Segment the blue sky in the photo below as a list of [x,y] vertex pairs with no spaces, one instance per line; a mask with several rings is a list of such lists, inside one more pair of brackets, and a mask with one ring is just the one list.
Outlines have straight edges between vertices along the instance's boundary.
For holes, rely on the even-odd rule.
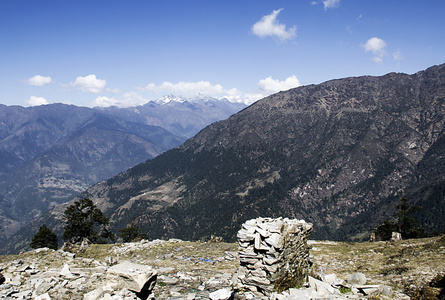
[[136,106],[169,94],[186,97],[205,95],[250,103],[272,93],[301,85],[315,84],[337,78],[366,75],[381,75],[391,72],[414,73],[434,65],[445,63],[445,0],[402,0],[398,1],[336,0],[319,1],[305,0],[284,1],[240,0],[213,1],[89,0],[0,0],[0,104],[25,106],[60,102],[84,106]]

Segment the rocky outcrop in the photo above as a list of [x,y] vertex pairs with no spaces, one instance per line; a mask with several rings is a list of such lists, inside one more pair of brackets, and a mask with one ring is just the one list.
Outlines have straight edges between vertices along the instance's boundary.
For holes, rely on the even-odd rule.
[[307,241],[312,230],[312,225],[302,220],[292,220],[285,218],[274,219],[268,218],[259,218],[246,221],[237,235],[239,246],[240,268],[238,272],[238,283],[240,288],[262,293],[268,295],[274,291],[282,291],[286,290],[290,287],[302,286],[307,280],[311,265],[309,258],[309,249]]

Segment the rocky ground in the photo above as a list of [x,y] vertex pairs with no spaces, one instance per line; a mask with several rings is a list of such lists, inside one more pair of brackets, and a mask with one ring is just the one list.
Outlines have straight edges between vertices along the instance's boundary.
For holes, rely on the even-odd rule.
[[[106,288],[107,281],[106,273],[110,266],[126,261],[150,266],[158,272],[157,281],[150,297],[158,299],[223,299],[225,293],[237,299],[252,299],[260,297],[247,291],[235,291],[233,284],[239,266],[238,245],[233,243],[213,242],[189,242],[177,240],[162,241],[158,240],[150,241],[142,240],[141,242],[109,245],[90,245],[82,249],[78,248],[53,251],[43,248],[18,255],[0,256],[0,272],[5,277],[0,287],[0,298],[5,299],[137,299],[137,295],[126,289],[110,290]],[[432,238],[394,242],[351,243],[320,241],[310,241],[314,278],[325,279],[330,274],[335,274],[337,278],[346,280],[358,272],[366,275],[366,284],[387,287],[384,292],[368,296],[352,291],[347,288],[339,289],[342,293],[328,298],[408,299],[429,295],[439,295],[440,288],[430,287],[429,283],[439,275],[445,275],[445,236]],[[301,299],[296,296],[297,290],[292,290],[269,297],[275,299]]]

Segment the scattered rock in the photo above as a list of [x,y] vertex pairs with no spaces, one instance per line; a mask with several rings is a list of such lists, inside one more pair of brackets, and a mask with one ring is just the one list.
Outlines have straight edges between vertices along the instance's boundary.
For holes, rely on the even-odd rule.
[[224,241],[225,240],[221,237],[213,235],[211,235],[209,242],[217,242],[219,243]]
[[[426,265],[421,269],[412,270],[402,264],[413,263],[418,257],[423,259],[434,251],[443,256],[445,244],[437,238],[433,247],[426,245],[426,241],[420,242],[416,248],[410,248],[417,242],[410,240],[393,243],[374,242],[370,248],[365,242],[359,246],[346,243],[322,241],[311,241],[313,257],[317,258],[325,251],[327,265],[320,264],[321,260],[316,260],[311,275],[301,288],[291,287],[280,292],[263,293],[273,285],[270,275],[279,272],[283,253],[288,241],[295,241],[285,235],[287,228],[263,218],[247,222],[240,232],[239,252],[234,244],[220,243],[194,243],[175,240],[168,241],[156,240],[106,246],[92,245],[82,252],[79,248],[71,248],[72,252],[38,249],[13,257],[0,256],[0,299],[92,299],[96,300],[178,299],[188,300],[209,299],[236,299],[240,300],[267,299],[286,300],[305,299],[409,299],[399,286],[409,287],[410,296],[440,293],[444,280],[443,275],[431,280],[437,274],[443,274],[444,265],[437,259],[434,265]],[[365,272],[369,269],[369,262],[365,259],[378,255],[378,261],[386,261],[385,275]],[[129,261],[118,279],[107,278],[119,260]],[[239,277],[251,288],[238,289]],[[430,286],[421,285],[415,281],[421,278],[431,282]],[[139,281],[132,278],[140,275],[145,279]],[[282,229],[284,236],[281,240],[278,236]],[[342,258],[337,251],[333,249],[341,249]],[[301,250],[287,253],[291,256]],[[355,270],[365,270],[357,274]],[[344,281],[338,274],[348,279]],[[112,284],[122,279],[122,283]],[[366,286],[366,281],[374,283]],[[383,248],[390,250],[387,254]]]
[[89,248],[92,243],[91,242],[88,238],[83,238],[80,245],[80,250],[85,250]]

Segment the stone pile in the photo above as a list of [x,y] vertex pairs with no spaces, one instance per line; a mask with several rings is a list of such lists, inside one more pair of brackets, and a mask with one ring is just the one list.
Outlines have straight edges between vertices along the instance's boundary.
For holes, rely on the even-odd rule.
[[306,222],[302,220],[283,218],[274,219],[270,218],[259,218],[246,221],[237,235],[239,246],[239,252],[240,266],[238,272],[237,282],[239,288],[260,293],[264,295],[269,295],[274,291],[283,291],[291,287],[301,286],[306,281],[310,270],[311,264],[309,257],[309,249],[307,241],[312,230],[312,224]]

